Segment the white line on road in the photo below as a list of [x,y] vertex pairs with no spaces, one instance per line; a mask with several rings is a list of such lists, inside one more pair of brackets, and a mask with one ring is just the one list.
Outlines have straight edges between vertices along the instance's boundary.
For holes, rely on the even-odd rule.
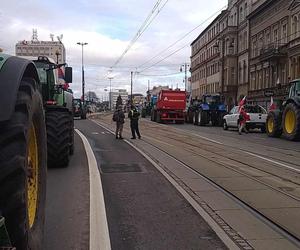
[[262,156],[256,155],[250,152],[246,151],[243,152],[249,155],[254,156],[256,157],[264,160],[275,164],[281,166],[282,166],[286,168],[297,172],[300,173],[300,169],[295,168],[285,164],[269,159]]
[[90,250],[110,250],[111,248],[108,226],[106,214],[104,198],[101,180],[99,171],[96,159],[92,149],[86,137],[77,129],[75,130],[81,138],[84,145],[88,161],[89,168],[90,190],[90,242],[89,246]]

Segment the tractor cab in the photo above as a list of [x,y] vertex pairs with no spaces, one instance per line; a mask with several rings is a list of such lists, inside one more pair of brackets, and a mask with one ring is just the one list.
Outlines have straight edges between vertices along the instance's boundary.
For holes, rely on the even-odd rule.
[[289,99],[293,99],[294,98],[298,99],[299,102],[300,98],[300,79],[298,79],[293,81],[289,84],[291,85],[289,91]]
[[46,105],[57,105],[65,107],[71,110],[72,108],[72,100],[73,96],[71,92],[67,91],[69,87],[69,85],[72,81],[72,67],[66,67],[66,64],[56,64],[53,59],[44,56],[40,56],[32,60],[35,64],[38,72],[41,85],[41,91]]

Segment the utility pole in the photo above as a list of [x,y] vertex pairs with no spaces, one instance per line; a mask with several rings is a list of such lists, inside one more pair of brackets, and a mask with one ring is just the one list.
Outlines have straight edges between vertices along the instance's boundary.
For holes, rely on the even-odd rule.
[[112,92],[111,81],[113,78],[114,77],[110,76],[108,78],[110,82],[110,86],[109,99],[109,107],[111,111],[112,108]]
[[83,55],[83,46],[88,44],[89,43],[77,42],[77,44],[82,46],[82,101],[84,105],[85,99],[84,95],[85,93],[85,83],[84,74],[84,70]]
[[131,70],[131,91],[130,104],[133,105],[133,91],[132,93],[133,89],[133,73]]
[[180,72],[184,71],[183,70],[182,67],[184,67],[185,79],[184,77],[185,87],[185,91],[187,91],[187,72],[188,68],[190,65],[186,63],[185,62],[182,66],[181,64]]

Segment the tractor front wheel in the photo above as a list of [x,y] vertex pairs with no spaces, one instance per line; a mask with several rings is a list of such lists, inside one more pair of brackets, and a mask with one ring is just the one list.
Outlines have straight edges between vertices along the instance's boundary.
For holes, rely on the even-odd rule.
[[68,111],[56,109],[48,109],[46,113],[47,138],[48,154],[48,167],[67,167],[69,162],[69,156],[72,150],[72,140],[70,131],[73,130],[72,125],[70,122],[70,114]]
[[282,133],[281,122],[281,115],[278,113],[276,113],[272,111],[268,114],[266,121],[266,132],[269,137],[280,137]]
[[283,120],[282,125],[283,129],[283,133],[286,139],[296,141],[300,139],[300,110],[294,103],[291,103],[287,104],[283,112]]

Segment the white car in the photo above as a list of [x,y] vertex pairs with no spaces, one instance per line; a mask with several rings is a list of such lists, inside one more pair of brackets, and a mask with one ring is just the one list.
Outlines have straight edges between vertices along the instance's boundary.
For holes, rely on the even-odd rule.
[[[250,116],[250,120],[246,122],[246,128],[249,129],[259,128],[263,132],[267,131],[266,130],[266,124],[267,112],[262,106],[258,105],[246,105],[244,106],[246,113]],[[226,130],[229,128],[237,128],[238,126],[239,111],[239,107],[235,105],[228,114],[224,116],[223,121],[223,129]]]

